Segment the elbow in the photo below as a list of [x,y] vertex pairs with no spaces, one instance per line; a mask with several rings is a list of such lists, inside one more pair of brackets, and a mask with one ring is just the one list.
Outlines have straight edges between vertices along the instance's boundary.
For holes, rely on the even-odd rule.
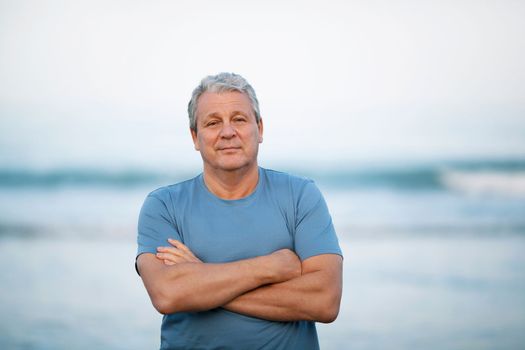
[[165,315],[170,314],[176,312],[172,306],[165,300],[158,298],[160,299],[152,299],[152,303],[155,309],[161,314]]
[[174,313],[182,311],[178,302],[176,301],[178,300],[177,296],[162,290],[158,290],[151,294],[151,300],[154,307],[159,313],[165,315]]
[[151,296],[151,300],[154,307],[159,313],[165,315],[177,313],[182,312],[186,312],[203,311],[209,309],[196,304],[194,299],[189,295],[183,291],[179,291],[173,288],[169,288],[171,289],[158,290]]
[[320,312],[318,317],[317,322],[324,323],[331,323],[335,321],[336,320],[339,313],[339,306],[335,306],[337,307],[330,307]]
[[330,323],[334,322],[337,318],[339,313],[340,307],[341,293],[331,293],[326,295],[324,299],[325,299],[320,308],[317,315],[316,320],[317,322],[326,323]]
[[170,314],[176,312],[176,310],[173,306],[171,302],[165,297],[158,295],[156,296],[151,298],[152,303],[155,309],[161,314],[165,315]]

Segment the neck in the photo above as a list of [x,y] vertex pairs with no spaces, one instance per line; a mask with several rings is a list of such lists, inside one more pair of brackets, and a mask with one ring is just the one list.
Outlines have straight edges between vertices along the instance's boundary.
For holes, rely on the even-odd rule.
[[255,189],[259,180],[258,167],[256,163],[254,166],[244,169],[240,169],[229,171],[210,169],[205,166],[203,174],[205,184],[209,191],[221,199],[231,200],[240,199],[249,196]]

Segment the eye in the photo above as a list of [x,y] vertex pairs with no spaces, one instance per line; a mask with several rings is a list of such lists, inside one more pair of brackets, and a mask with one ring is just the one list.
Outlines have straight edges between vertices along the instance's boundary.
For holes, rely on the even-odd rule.
[[233,121],[238,123],[241,122],[245,122],[246,120],[246,118],[244,116],[240,115],[239,116],[235,116],[233,119]]
[[204,125],[207,127],[211,127],[214,126],[218,124],[218,121],[214,120],[208,122]]

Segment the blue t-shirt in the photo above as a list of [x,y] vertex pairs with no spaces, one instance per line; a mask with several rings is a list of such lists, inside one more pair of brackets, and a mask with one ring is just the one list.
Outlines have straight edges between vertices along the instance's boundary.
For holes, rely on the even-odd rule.
[[[211,193],[205,185],[202,174],[190,180],[157,189],[148,195],[140,212],[138,228],[138,249],[137,256],[143,253],[155,253],[158,246],[169,246],[168,238],[180,240],[204,263],[225,263],[269,254],[283,248],[291,249],[303,260],[319,254],[335,254],[342,255],[327,206],[321,193],[312,181],[280,172],[259,168],[259,181],[253,193],[244,198],[236,200],[224,200]],[[314,322],[306,321],[284,322],[269,321],[239,314],[219,308],[201,312],[182,312],[163,316],[161,332],[161,349],[319,349],[318,340]]]

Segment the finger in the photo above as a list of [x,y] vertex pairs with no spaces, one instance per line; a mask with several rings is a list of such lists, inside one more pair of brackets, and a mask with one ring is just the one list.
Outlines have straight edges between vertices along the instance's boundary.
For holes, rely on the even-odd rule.
[[195,258],[196,260],[200,261],[193,253],[189,248],[179,241],[169,238],[168,240],[170,244],[174,245],[176,248],[181,250],[191,255],[191,257]]
[[176,263],[173,262],[169,260],[163,260],[164,264],[170,266],[172,266],[176,264]]
[[[164,259],[172,261],[176,263],[185,262],[201,262],[201,261],[192,255],[186,253],[179,250],[176,250],[176,248],[173,248],[169,249],[158,249],[158,253],[155,255],[160,259]],[[172,252],[175,251],[175,254]]]
[[162,247],[164,252],[171,249],[175,249],[177,252],[177,256],[178,255],[187,259],[187,261],[194,262],[203,262],[198,258],[197,258],[189,248],[181,242],[180,241],[169,238],[168,237],[168,242],[174,246],[175,247]]
[[163,260],[167,260],[171,261],[175,263],[185,262],[188,260],[186,259],[172,254],[166,253],[157,253],[156,256],[158,259]]
[[158,247],[157,250],[160,253],[171,254],[175,256],[180,257],[190,262],[200,262],[200,260],[195,257],[190,250],[187,252],[174,247]]
[[166,253],[170,253],[178,256],[182,256],[186,254],[186,252],[174,247],[158,247],[157,250],[159,252]]
[[168,241],[171,244],[177,248],[187,252],[190,252],[191,254],[191,250],[181,242],[180,241],[169,238]]

